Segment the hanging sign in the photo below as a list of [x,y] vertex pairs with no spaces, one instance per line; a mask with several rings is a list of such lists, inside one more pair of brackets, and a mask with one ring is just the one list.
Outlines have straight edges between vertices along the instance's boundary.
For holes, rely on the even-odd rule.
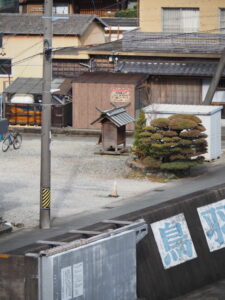
[[130,89],[128,88],[112,88],[111,91],[111,102],[129,102],[130,100]]

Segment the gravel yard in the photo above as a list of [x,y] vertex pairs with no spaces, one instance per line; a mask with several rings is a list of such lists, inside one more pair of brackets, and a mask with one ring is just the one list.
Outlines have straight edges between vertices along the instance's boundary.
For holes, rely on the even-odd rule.
[[[51,218],[70,216],[81,212],[96,211],[103,209],[109,209],[119,201],[159,187],[164,186],[164,183],[151,182],[147,179],[142,180],[126,179],[127,175],[130,171],[125,162],[129,156],[120,156],[98,155],[93,153],[99,149],[97,143],[98,138],[82,137],[60,137],[52,137],[51,151],[52,155],[51,179],[52,185],[51,189],[52,195]],[[0,156],[1,170],[1,180],[0,184],[1,192],[1,202],[0,206],[2,219],[15,223],[22,223],[28,227],[38,225],[39,213],[40,163],[40,136],[24,136],[21,149],[17,150],[10,149],[5,153],[1,152]],[[112,190],[115,181],[116,181],[119,198],[112,198],[108,197]],[[132,142],[128,138],[128,145]]]

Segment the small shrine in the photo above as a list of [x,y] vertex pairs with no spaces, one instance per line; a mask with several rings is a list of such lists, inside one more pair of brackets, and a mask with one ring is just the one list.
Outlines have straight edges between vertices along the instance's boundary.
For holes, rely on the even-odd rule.
[[[122,107],[118,107],[111,109],[102,111],[98,108],[96,108],[101,114],[98,119],[97,119],[90,124],[92,125],[98,122],[102,124],[101,134],[99,139],[99,143],[102,143],[102,149],[101,154],[120,154],[126,151],[126,125],[135,121],[135,120],[132,116],[128,114],[124,106],[120,106]],[[121,147],[122,144],[122,149]]]

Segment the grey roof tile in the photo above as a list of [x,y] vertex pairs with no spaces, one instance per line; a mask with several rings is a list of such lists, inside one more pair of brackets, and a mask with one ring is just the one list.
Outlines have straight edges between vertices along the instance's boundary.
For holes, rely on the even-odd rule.
[[112,26],[129,27],[137,27],[138,25],[138,19],[136,18],[129,18],[115,17],[107,18],[103,17],[102,19],[108,26]]
[[[198,76],[212,76],[215,72],[218,64],[215,62],[210,62],[206,63],[200,62],[171,62],[173,61],[165,62],[150,62],[124,61],[119,61],[116,67],[116,71],[123,73],[139,73],[153,75],[175,75]],[[225,76],[225,69],[223,72],[223,76]]]
[[[42,94],[42,90],[43,80],[42,78],[18,78],[10,84],[5,90],[4,92],[6,93],[13,94]],[[71,81],[68,79],[57,78],[52,80],[51,87],[53,89],[60,89],[60,91],[57,91],[53,94],[67,94],[68,90],[72,88],[71,85]]]
[[120,127],[126,125],[135,121],[135,119],[130,115],[129,115],[124,107],[117,107],[119,108],[115,108],[108,110],[102,111],[101,115],[98,119],[91,123],[92,124],[99,122],[106,118],[112,121],[116,126]]
[[[1,14],[0,19],[0,31],[5,34],[43,34],[44,22],[43,15],[15,14]],[[91,23],[96,22],[100,24],[104,27],[108,26],[101,20],[101,19],[94,15],[85,15],[76,14],[72,15],[63,15],[63,17],[68,17],[68,19],[60,19],[56,21],[58,22],[53,22],[53,34],[58,35],[76,35],[81,36],[87,29]]]

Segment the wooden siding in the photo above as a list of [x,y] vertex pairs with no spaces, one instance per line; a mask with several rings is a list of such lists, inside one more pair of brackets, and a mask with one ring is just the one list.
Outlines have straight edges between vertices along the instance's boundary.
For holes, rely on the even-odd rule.
[[201,104],[202,100],[202,92],[201,79],[190,78],[166,77],[151,77],[149,80],[149,103],[147,104],[157,103],[180,104]]
[[[102,124],[98,123],[91,125],[89,124],[99,117],[99,112],[95,109],[98,107],[103,110],[112,108],[110,101],[111,92],[112,88],[124,88],[129,89],[130,95],[130,104],[127,108],[128,113],[133,116],[135,115],[135,86],[130,84],[119,84],[97,83],[73,83],[73,128],[80,129],[100,129]],[[134,124],[130,124],[125,127],[129,130],[134,130]],[[118,106],[127,104],[127,102],[117,102],[116,105]]]
[[[60,60],[54,59],[53,62],[53,76],[56,77],[65,77],[67,78],[76,77],[85,72],[89,72],[89,68],[81,65],[81,63],[83,63],[89,65],[91,61],[87,60],[81,60],[77,61],[69,60],[68,61],[64,60]],[[102,58],[96,58],[93,63],[92,66],[92,71],[99,72],[114,72],[114,63],[110,63],[108,59]]]

